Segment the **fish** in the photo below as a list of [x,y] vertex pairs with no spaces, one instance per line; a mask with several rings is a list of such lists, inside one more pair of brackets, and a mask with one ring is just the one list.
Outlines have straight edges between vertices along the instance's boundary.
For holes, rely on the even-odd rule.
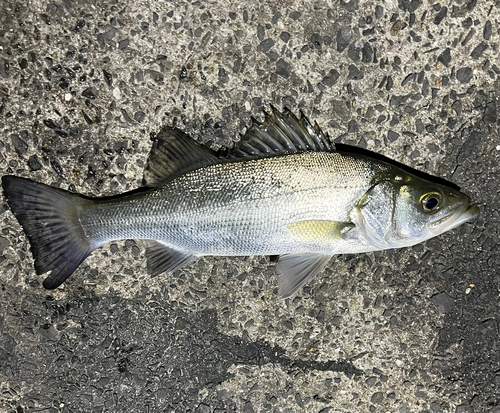
[[340,254],[354,254],[412,246],[448,231],[476,217],[480,210],[458,187],[423,178],[385,159],[338,149],[334,142],[316,123],[312,124],[302,112],[298,117],[287,108],[280,111],[273,107],[262,123],[255,120],[234,147],[217,152],[201,145],[176,127],[165,127],[157,134],[146,163],[142,188],[112,197],[93,198],[11,175],[1,177],[4,195],[10,209],[24,230],[29,241],[37,275],[49,273],[42,284],[47,290],[59,287],[95,249],[113,240],[137,239],[144,243],[147,272],[152,275],[177,271],[200,256],[249,256],[260,255],[279,256],[277,265],[279,298],[290,298],[322,271],[333,256]]

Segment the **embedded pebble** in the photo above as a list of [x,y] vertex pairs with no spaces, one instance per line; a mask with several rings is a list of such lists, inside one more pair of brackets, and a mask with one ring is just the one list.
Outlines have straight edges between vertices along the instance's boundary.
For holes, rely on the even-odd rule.
[[341,27],[337,32],[336,41],[337,47],[337,51],[340,52],[344,51],[347,47],[351,41],[353,34],[351,27]]
[[348,79],[351,80],[360,80],[364,78],[364,71],[356,66],[351,64],[348,68],[349,70]]
[[488,47],[488,46],[485,42],[481,42],[475,47],[471,53],[471,57],[476,60],[480,58],[483,53]]
[[119,100],[121,99],[121,92],[119,88],[117,87],[115,87],[112,92],[112,94],[114,98],[114,99]]
[[290,76],[291,68],[290,64],[284,60],[280,58],[276,64],[276,73],[280,76],[287,78]]
[[438,61],[440,62],[448,68],[451,61],[451,50],[450,48],[446,48],[438,57]]
[[468,83],[471,81],[473,74],[472,69],[469,67],[464,67],[457,70],[456,75],[457,79],[462,83]]

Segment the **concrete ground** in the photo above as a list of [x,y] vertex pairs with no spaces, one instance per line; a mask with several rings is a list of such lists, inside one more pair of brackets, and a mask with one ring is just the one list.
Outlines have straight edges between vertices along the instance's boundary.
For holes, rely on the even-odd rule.
[[174,125],[211,147],[230,146],[249,123],[271,105],[301,110],[340,143],[360,146],[460,185],[482,209],[479,219],[423,244],[399,250],[334,258],[324,273],[291,300],[278,300],[274,262],[267,257],[202,259],[173,274],[150,278],[145,271],[144,250],[132,240],[108,244],[92,254],[61,289],[49,292],[40,285],[45,277],[36,275],[27,239],[2,198],[0,208],[0,411],[7,412],[491,412],[500,411],[499,298],[499,151],[498,91],[500,87],[499,35],[500,5],[497,0],[387,0],[247,2],[215,1],[167,1],[1,0],[0,11],[0,175],[14,174],[88,195],[102,196],[121,193],[139,186],[151,139],[162,125]]

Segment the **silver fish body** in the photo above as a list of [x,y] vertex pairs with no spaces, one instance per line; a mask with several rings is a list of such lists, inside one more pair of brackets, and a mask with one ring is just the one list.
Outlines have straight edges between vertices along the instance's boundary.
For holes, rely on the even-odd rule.
[[462,224],[478,214],[478,208],[470,204],[470,198],[452,187],[428,181],[389,163],[363,155],[339,152],[317,125],[313,127],[305,117],[298,119],[286,109],[282,114],[274,110],[263,125],[253,125],[236,148],[222,156],[199,146],[177,129],[165,128],[150,153],[144,176],[147,187],[142,191],[106,199],[90,199],[10,175],[2,179],[7,201],[29,237],[38,273],[52,272],[43,284],[47,288],[57,288],[94,249],[109,241],[132,238],[146,240],[148,271],[153,274],[176,270],[197,257],[208,255],[236,256],[249,255],[279,255],[279,295],[290,297],[321,271],[333,254],[358,253],[413,245]]
[[306,221],[325,221],[348,222],[353,208],[372,185],[373,177],[388,168],[384,165],[376,164],[366,159],[326,152],[307,152],[281,157],[275,157],[212,165],[185,174],[146,193],[116,200],[93,203],[84,210],[80,219],[86,235],[100,244],[113,240],[134,238],[158,240],[177,250],[199,255],[276,255],[306,252],[334,254],[373,251],[373,246],[364,242],[361,233],[344,240],[317,240],[303,239],[293,236],[288,228],[291,223]]

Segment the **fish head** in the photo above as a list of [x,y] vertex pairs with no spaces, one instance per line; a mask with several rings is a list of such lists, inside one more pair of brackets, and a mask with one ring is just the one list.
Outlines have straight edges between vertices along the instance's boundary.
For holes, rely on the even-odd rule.
[[401,176],[397,174],[389,179],[374,184],[364,195],[356,207],[352,218],[359,227],[366,240],[378,249],[396,248],[413,245],[439,235],[460,225],[476,217],[479,213],[479,208],[471,203],[469,196],[451,187],[431,182],[418,177],[406,174]]

